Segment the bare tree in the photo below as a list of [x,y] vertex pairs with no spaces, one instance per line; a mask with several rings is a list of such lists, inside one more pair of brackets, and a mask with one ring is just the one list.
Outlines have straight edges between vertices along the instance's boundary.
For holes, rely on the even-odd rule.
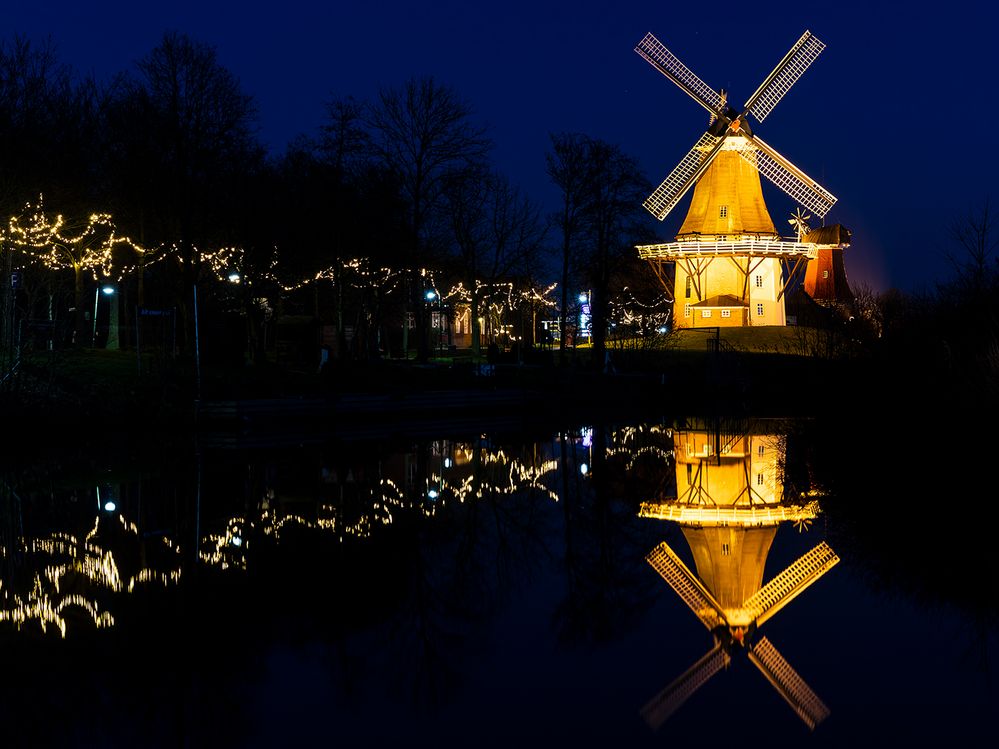
[[997,216],[991,209],[990,200],[987,196],[980,206],[971,206],[964,216],[955,219],[948,225],[948,233],[954,249],[945,251],[945,255],[955,267],[959,281],[972,289],[979,289],[988,283],[996,268],[992,261],[999,246],[999,228]]
[[445,189],[448,211],[460,262],[462,278],[470,293],[470,318],[472,322],[472,347],[474,354],[480,354],[481,334],[478,324],[481,295],[480,282],[491,283],[508,278],[517,271],[526,271],[541,242],[543,235],[539,209],[503,176],[493,172],[469,170],[450,179]]
[[[374,151],[383,164],[398,177],[409,211],[411,262],[416,266],[429,264],[434,253],[428,231],[435,213],[441,208],[444,184],[458,173],[479,169],[490,147],[484,128],[472,123],[472,109],[451,89],[439,84],[431,77],[410,79],[400,88],[384,88],[368,114],[368,124],[372,132]],[[427,318],[422,285],[414,274],[410,286],[410,295],[419,336],[418,357],[427,358],[429,350]]]
[[579,134],[552,135],[553,150],[547,155],[549,175],[562,192],[562,204],[554,219],[562,233],[562,293],[560,319],[562,334],[560,351],[564,360],[565,335],[568,313],[568,288],[572,267],[590,283],[595,365],[601,366],[604,360],[612,283],[623,261],[634,258],[634,245],[643,233],[640,220],[642,199],[650,188],[635,160],[617,146]]
[[605,359],[610,297],[621,269],[636,260],[635,245],[644,239],[642,201],[651,189],[634,158],[627,155],[617,146],[598,140],[590,140],[588,150],[588,160],[591,171],[591,179],[586,210],[591,237],[591,252],[587,258],[586,274],[590,278],[593,352],[595,366],[602,367]]
[[200,260],[199,248],[210,246],[226,229],[226,219],[234,207],[226,204],[227,189],[259,164],[264,153],[254,137],[253,124],[256,113],[252,98],[242,91],[237,77],[219,63],[214,48],[178,33],[166,33],[159,45],[137,63],[138,77],[125,77],[119,85],[114,120],[119,142],[118,176],[123,186],[130,185],[136,194],[131,203],[132,220],[140,223],[139,237],[175,243],[182,266],[179,296],[188,328],[193,320],[187,310],[187,298],[197,277]]
[[591,174],[587,151],[589,140],[586,136],[576,133],[552,133],[550,137],[553,149],[546,154],[547,173],[561,192],[561,204],[553,219],[562,236],[560,285],[561,289],[560,308],[560,363],[565,364],[566,337],[568,318],[568,301],[570,273],[575,255],[579,253],[579,247],[586,224],[586,211]]

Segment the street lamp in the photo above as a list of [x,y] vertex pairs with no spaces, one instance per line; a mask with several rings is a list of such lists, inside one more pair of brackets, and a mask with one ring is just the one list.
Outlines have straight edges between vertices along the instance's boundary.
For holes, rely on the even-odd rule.
[[441,354],[440,349],[443,330],[443,321],[441,299],[438,293],[432,289],[425,292],[425,298],[428,303],[432,305],[435,299],[437,300],[438,318],[436,332],[436,341],[434,347],[435,354],[439,357]]
[[96,348],[97,316],[99,295],[102,293],[107,296],[112,296],[115,292],[115,287],[109,284],[106,284],[101,287],[95,288],[95,298],[93,311],[92,330],[92,348]]

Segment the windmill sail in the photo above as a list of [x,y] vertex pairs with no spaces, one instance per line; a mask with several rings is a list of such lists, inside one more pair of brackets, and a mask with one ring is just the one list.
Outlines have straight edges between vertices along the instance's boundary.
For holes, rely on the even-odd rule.
[[642,205],[660,221],[664,219],[700,177],[721,149],[724,139],[705,132],[701,137],[660,185]]
[[750,659],[770,682],[809,728],[813,729],[829,715],[829,709],[767,639],[763,636],[748,654]]
[[807,30],[744,105],[744,112],[751,114],[761,123],[781,99],[823,50],[826,46]]
[[693,611],[709,630],[727,622],[721,606],[712,595],[692,573],[666,542],[662,542],[645,557],[648,562]]
[[759,172],[801,205],[824,217],[838,199],[830,193],[806,174],[757,136],[753,136],[752,141],[746,141],[747,147],[738,150],[739,155],[756,168]]
[[724,101],[719,93],[713,90],[688,68],[649,32],[635,47],[635,51],[666,77],[670,79],[687,94],[714,115],[719,115],[724,108]]
[[716,673],[727,666],[731,659],[720,643],[679,677],[650,700],[640,711],[644,720],[653,730],[657,730],[691,695]]

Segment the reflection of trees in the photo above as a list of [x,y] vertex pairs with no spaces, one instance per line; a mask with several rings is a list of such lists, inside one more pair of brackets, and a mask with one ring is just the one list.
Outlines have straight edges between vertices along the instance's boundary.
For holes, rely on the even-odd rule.
[[[294,617],[298,630],[314,631],[319,638],[337,643],[328,654],[348,692],[360,688],[366,676],[383,669],[393,677],[386,682],[426,699],[441,695],[454,680],[455,653],[473,644],[469,634],[481,620],[501,605],[514,581],[525,577],[546,552],[547,510],[559,499],[554,490],[557,464],[540,445],[504,447],[482,439],[471,442],[436,441],[413,444],[400,451],[375,444],[337,444],[324,449],[308,473],[298,464],[265,459],[245,467],[247,500],[225,517],[206,509],[202,523],[200,561],[225,577],[254,579],[254,589],[268,600],[268,617]],[[373,628],[379,633],[371,643],[365,634]]]
[[[808,425],[804,435],[811,446],[809,463],[816,483],[827,493],[821,503],[827,517],[830,538],[874,588],[904,592],[927,604],[953,606],[970,616],[973,621],[993,628],[999,619],[999,598],[995,582],[999,577],[999,560],[994,552],[993,531],[998,513],[989,493],[993,482],[988,472],[992,462],[989,441],[974,436],[980,425],[971,426],[964,415],[949,413],[946,432],[925,419],[921,411],[876,422],[877,452],[866,459],[853,420],[825,420]],[[933,458],[948,437],[957,449],[953,456],[945,452]],[[845,445],[858,457],[842,459]]]
[[[577,437],[567,431],[559,435],[560,446],[565,549],[566,595],[555,613],[556,626],[562,638],[569,641],[609,639],[626,627],[650,604],[653,593],[642,561],[649,537],[647,529],[637,521],[633,498],[622,493],[622,488],[631,487],[627,473],[637,465],[646,466],[646,457],[661,461],[662,455],[631,433],[612,432],[599,425]],[[651,483],[664,480],[660,474]],[[671,470],[671,463],[662,467]]]

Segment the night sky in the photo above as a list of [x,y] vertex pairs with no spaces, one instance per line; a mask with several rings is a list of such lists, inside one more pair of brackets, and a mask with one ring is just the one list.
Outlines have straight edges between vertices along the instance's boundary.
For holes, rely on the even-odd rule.
[[[177,0],[171,3],[73,2],[16,3],[3,9],[4,34],[53,39],[62,61],[103,81],[148,53],[170,29],[215,46],[220,63],[234,72],[258,106],[260,139],[278,156],[296,133],[314,134],[324,117],[324,103],[334,97],[373,98],[380,86],[396,86],[412,76],[431,75],[463,96],[490,130],[497,167],[546,208],[556,196],[543,171],[549,131],[579,131],[617,144],[638,159],[651,182],[658,184],[706,128],[706,112],[633,52],[634,45],[650,30],[712,88],[727,88],[733,103],[740,106],[806,28],[828,47],[756,132],[840,199],[826,219],[851,228],[854,242],[846,257],[850,283],[918,291],[931,286],[939,273],[948,274],[946,225],[988,197],[998,162],[988,128],[999,116],[994,90],[994,48],[999,11],[993,6],[961,0],[934,4],[930,13],[911,3],[825,2],[734,4],[509,0],[486,7],[472,2],[322,2],[238,3]],[[764,193],[779,231],[791,233],[785,221],[794,205],[766,181]],[[689,202],[689,194],[664,224],[657,224],[663,242],[672,239]]]

